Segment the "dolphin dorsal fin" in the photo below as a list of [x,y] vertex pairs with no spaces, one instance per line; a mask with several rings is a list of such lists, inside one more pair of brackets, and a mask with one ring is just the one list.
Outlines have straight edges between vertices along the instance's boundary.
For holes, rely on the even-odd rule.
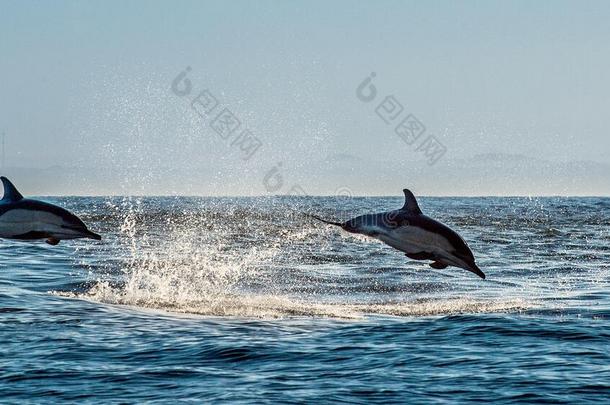
[[6,177],[2,176],[0,179],[2,181],[4,188],[4,195],[1,201],[8,202],[15,202],[24,198],[21,194],[11,182]]
[[403,190],[405,197],[405,202],[403,208],[402,206],[402,210],[405,210],[415,214],[422,214],[422,212],[418,205],[418,204],[415,197],[411,191],[407,189],[403,189]]

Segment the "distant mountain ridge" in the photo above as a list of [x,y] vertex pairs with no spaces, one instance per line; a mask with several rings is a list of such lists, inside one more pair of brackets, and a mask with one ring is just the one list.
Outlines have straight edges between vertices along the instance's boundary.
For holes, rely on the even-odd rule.
[[[285,168],[282,174],[285,185],[277,194],[285,194],[290,187],[297,184],[310,195],[333,195],[337,193],[359,195],[399,195],[403,187],[408,187],[420,195],[492,195],[496,196],[523,195],[610,196],[610,165],[591,161],[569,161],[559,162],[517,154],[488,153],[460,159],[442,159],[432,166],[423,161],[398,160],[394,161],[375,160],[345,153],[327,155],[302,167]],[[240,166],[230,169],[212,167],[193,170],[169,168],[146,171],[142,169],[67,167],[57,165],[47,168],[8,167],[1,173],[12,179],[25,194],[32,195],[270,195],[261,181],[269,169],[264,166],[244,172]]]

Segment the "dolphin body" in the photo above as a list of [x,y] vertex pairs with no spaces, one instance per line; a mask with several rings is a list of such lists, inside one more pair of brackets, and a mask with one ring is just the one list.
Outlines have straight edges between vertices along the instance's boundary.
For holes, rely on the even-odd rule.
[[86,225],[76,216],[63,208],[45,202],[24,198],[10,181],[5,177],[0,177],[4,187],[4,195],[0,203],[0,238],[24,240],[46,239],[47,244],[56,245],[62,240],[82,238],[89,238],[101,241],[101,236],[87,229]]
[[445,225],[433,219],[423,215],[412,192],[404,188],[405,200],[404,206],[400,209],[376,214],[369,214],[356,217],[342,223],[328,221],[313,215],[305,214],[327,224],[338,226],[348,232],[366,235],[380,240],[392,247],[401,251],[408,257],[414,260],[432,260],[431,267],[437,269],[443,269],[449,266],[453,266],[467,270],[485,279],[485,275],[477,266],[472,252],[464,240],[454,231]]

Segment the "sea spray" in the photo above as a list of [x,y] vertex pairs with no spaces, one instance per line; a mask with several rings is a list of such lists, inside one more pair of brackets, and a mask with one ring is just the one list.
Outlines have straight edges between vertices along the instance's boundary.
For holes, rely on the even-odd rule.
[[[100,223],[107,233],[104,244],[96,245],[97,259],[87,258],[94,265],[81,267],[89,271],[81,287],[60,294],[101,303],[201,315],[269,318],[301,316],[344,318],[356,318],[379,315],[418,316],[484,312],[510,312],[537,307],[549,290],[519,276],[519,266],[515,265],[481,285],[450,271],[434,271],[418,263],[414,263],[374,240],[360,238],[291,214],[274,198],[133,197],[119,198],[107,199],[106,207],[99,207]],[[486,257],[501,258],[506,245],[485,242],[480,247],[494,246]],[[560,269],[543,275],[561,281]],[[321,200],[331,207],[335,202]],[[487,228],[478,228],[477,232],[487,232]]]

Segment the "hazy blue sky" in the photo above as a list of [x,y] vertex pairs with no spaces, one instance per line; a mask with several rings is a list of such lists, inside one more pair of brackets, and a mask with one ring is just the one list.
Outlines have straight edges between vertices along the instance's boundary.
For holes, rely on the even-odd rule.
[[[30,193],[266,194],[285,193],[296,184],[312,194],[329,194],[345,189],[357,194],[399,194],[403,186],[415,187],[419,194],[610,194],[610,79],[610,1],[567,1],[418,1],[275,1],[190,2],[118,1],[0,1],[0,129],[7,131],[5,172]],[[446,153],[434,166],[428,166],[423,151],[402,141],[375,113],[375,108],[386,95],[392,95],[427,127],[424,136],[434,135],[446,148]],[[190,100],[207,87],[219,101],[219,110],[227,106],[263,145],[247,162],[231,138],[225,141],[209,127],[214,116],[201,120],[190,107]],[[376,72],[377,99],[367,104],[356,98],[356,88],[369,73]],[[193,94],[181,98],[170,91],[171,81],[188,65]],[[277,187],[265,181],[265,175],[279,162],[284,183]]]

